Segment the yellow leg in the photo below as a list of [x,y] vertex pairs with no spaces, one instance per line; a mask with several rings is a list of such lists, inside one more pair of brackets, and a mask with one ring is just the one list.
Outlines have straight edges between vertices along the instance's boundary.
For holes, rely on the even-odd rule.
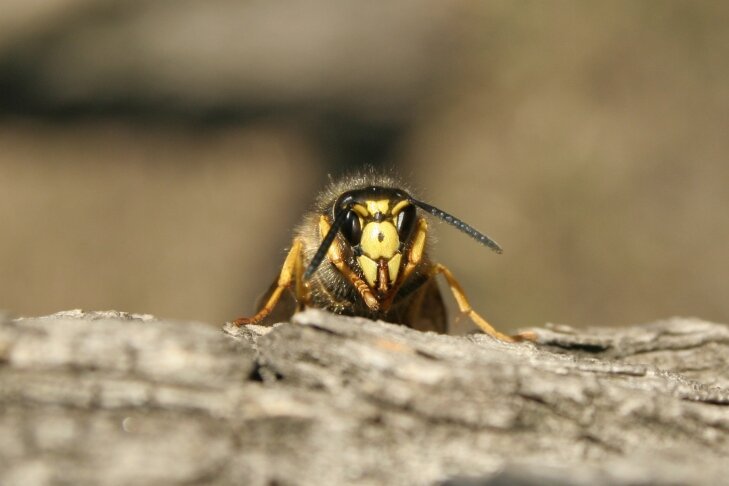
[[506,342],[535,341],[537,336],[534,333],[528,332],[521,333],[514,336],[508,336],[498,331],[492,326],[472,308],[462,288],[453,275],[446,267],[440,264],[434,264],[432,271],[433,276],[439,274],[443,274],[456,301],[461,312],[467,315],[482,331],[491,336]]
[[305,305],[309,302],[309,290],[303,280],[304,271],[305,271],[303,264],[302,245],[301,241],[296,239],[292,248],[298,245],[299,249],[294,263],[295,285],[295,293],[297,304],[297,312],[304,310]]
[[284,290],[290,286],[295,280],[296,290],[296,298],[299,306],[303,306],[305,290],[302,280],[302,260],[301,256],[302,244],[299,239],[295,239],[291,248],[284,262],[275,288],[263,306],[256,315],[249,317],[242,317],[233,321],[233,324],[239,326],[251,324],[256,324],[264,320],[272,311],[278,302]]

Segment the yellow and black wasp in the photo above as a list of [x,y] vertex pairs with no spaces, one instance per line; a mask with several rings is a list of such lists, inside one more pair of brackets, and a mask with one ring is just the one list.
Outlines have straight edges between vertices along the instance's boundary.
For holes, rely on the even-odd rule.
[[497,253],[503,252],[496,242],[457,218],[416,198],[395,177],[368,171],[333,182],[318,197],[312,210],[305,215],[302,223],[295,229],[293,242],[277,279],[263,298],[259,312],[253,316],[232,321],[237,325],[255,324],[287,319],[294,311],[309,307],[321,308],[339,314],[364,317],[402,324],[423,331],[448,332],[448,323],[444,302],[434,277],[440,274],[444,277],[461,312],[466,315],[484,332],[503,341],[534,340],[532,332],[509,336],[497,331],[472,308],[461,286],[446,267],[429,259],[427,252],[429,226],[421,212],[428,213],[455,227]]

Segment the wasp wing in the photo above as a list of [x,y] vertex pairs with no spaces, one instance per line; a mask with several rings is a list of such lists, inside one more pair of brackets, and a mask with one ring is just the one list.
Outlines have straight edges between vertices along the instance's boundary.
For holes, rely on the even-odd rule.
[[421,331],[431,331],[443,334],[448,333],[448,320],[446,308],[442,295],[435,278],[428,278],[425,282],[413,295],[408,308],[406,320],[409,327]]

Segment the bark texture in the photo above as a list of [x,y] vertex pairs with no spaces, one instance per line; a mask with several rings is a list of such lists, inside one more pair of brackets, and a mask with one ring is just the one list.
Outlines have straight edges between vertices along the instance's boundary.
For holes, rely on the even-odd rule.
[[204,323],[174,322],[117,312],[65,312],[42,318],[0,319],[0,484],[381,484],[728,484],[729,474],[729,327],[693,319],[674,319],[622,329],[572,329],[563,325],[537,330],[540,344],[505,344],[480,334],[458,337],[422,333],[394,325],[331,315],[312,309],[272,328],[226,326],[222,332]]

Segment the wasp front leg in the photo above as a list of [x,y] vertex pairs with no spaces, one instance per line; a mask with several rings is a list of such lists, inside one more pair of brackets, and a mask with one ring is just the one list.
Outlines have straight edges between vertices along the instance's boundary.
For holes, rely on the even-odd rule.
[[[356,289],[368,307],[375,311],[380,309],[380,305],[373,293],[365,281],[361,278],[345,263],[343,254],[337,242],[334,242],[329,248],[327,252],[327,258],[352,284]],[[320,219],[319,226],[321,238],[323,239],[329,231],[330,225],[326,217],[322,216]]]
[[283,292],[293,284],[295,285],[295,294],[297,303],[297,307],[301,310],[307,301],[307,295],[306,288],[303,282],[303,266],[302,243],[300,239],[295,239],[282,267],[275,287],[262,307],[253,317],[241,317],[232,322],[238,326],[260,323],[271,313],[279,301]]
[[508,342],[535,341],[537,336],[531,332],[526,332],[511,336],[499,332],[474,310],[470,304],[462,288],[451,272],[444,266],[440,264],[435,264],[432,268],[432,276],[439,274],[443,274],[456,301],[460,311],[465,314],[485,333],[500,340]]

